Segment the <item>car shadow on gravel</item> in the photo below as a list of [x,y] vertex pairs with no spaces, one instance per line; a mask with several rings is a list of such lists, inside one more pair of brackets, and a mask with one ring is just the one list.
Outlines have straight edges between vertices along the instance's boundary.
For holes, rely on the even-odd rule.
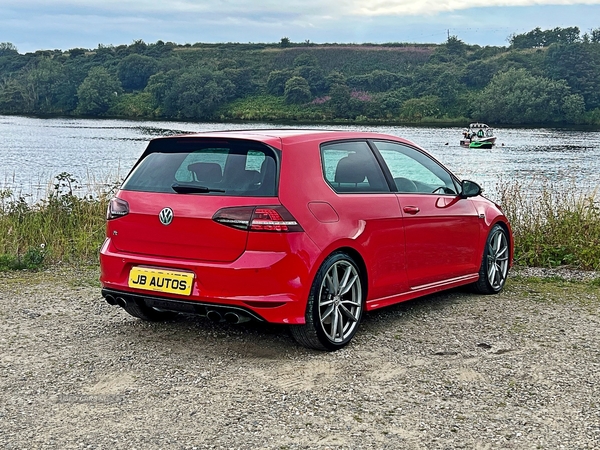
[[433,311],[439,312],[452,307],[452,305],[466,301],[477,296],[467,289],[461,287],[417,298],[379,309],[368,312],[363,318],[361,325],[361,330],[368,330],[374,333],[378,327],[386,328],[394,325],[394,322],[403,322],[412,318],[419,317],[430,314]]
[[[254,321],[241,324],[230,324],[224,321],[216,322],[200,317],[181,314],[174,319],[166,322],[146,322],[131,318],[119,327],[119,333],[125,339],[135,340],[140,345],[148,344],[155,351],[172,348],[187,349],[195,352],[208,347],[224,354],[237,355],[244,358],[277,359],[288,357],[290,353],[322,353],[304,348],[297,344],[290,334],[288,326]],[[415,299],[366,313],[355,338],[350,345],[359,345],[360,334],[377,335],[386,330],[400,328],[404,323],[429,314],[433,311],[440,312],[459,302],[468,301],[473,295],[460,288]]]
[[120,326],[118,331],[127,339],[135,340],[141,344],[148,343],[150,347],[155,347],[167,349],[176,348],[180,351],[187,349],[197,352],[210,347],[211,351],[215,351],[229,355],[237,353],[258,358],[275,359],[297,346],[290,334],[287,326],[260,322],[249,322],[241,324],[230,324],[226,322],[215,322],[202,317],[181,314],[172,320],[164,322],[146,322],[133,318]]

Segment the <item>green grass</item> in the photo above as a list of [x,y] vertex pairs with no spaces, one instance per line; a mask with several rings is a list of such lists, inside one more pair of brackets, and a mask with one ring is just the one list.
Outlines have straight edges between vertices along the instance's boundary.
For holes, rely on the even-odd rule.
[[[82,264],[97,264],[99,249],[105,237],[105,215],[108,201],[112,195],[116,186],[84,195],[78,192],[78,181],[64,172],[56,177],[56,182],[46,198],[32,205],[21,197],[16,197],[8,190],[0,191],[0,271],[20,269],[34,269],[57,263]],[[512,225],[515,241],[515,263],[524,266],[551,267],[566,266],[589,270],[600,270],[600,205],[596,191],[580,195],[576,189],[553,189],[551,185],[545,183],[540,190],[533,193],[521,185],[513,183],[502,183],[499,192],[501,205]],[[600,279],[594,282],[600,286]]]
[[106,208],[111,192],[90,193],[84,196],[75,195],[79,183],[71,175],[64,173],[57,176],[55,186],[46,198],[31,206],[24,197],[15,197],[10,190],[0,191],[0,271],[19,269],[35,269],[47,264],[60,262],[81,264],[97,261],[99,248],[104,239]]
[[374,117],[370,114],[344,118],[337,117],[329,102],[319,103],[317,99],[306,104],[288,104],[283,97],[268,95],[255,95],[236,100],[223,106],[216,115],[220,121],[257,121],[274,122],[288,124],[292,123],[307,124],[321,124],[325,123],[332,126],[344,124],[400,124],[407,125],[414,124],[425,125],[423,124],[453,126],[463,125],[470,120],[464,117],[447,117],[411,116],[403,117],[390,115],[389,117]]
[[516,296],[532,305],[572,304],[584,308],[594,315],[598,315],[599,293],[597,280],[570,280],[559,278],[514,277],[509,279],[507,283],[503,294],[512,297]]
[[303,105],[287,104],[283,97],[279,97],[267,95],[249,97],[235,101],[223,108],[220,114],[220,120],[262,121],[287,122],[291,121],[312,122],[319,122],[330,119],[329,114],[317,105]]
[[534,192],[518,183],[501,183],[500,191],[500,203],[512,226],[515,242],[515,262],[524,266],[548,267],[569,266],[587,270],[600,270],[600,201],[597,190],[587,193],[582,193],[577,189],[557,189],[549,183],[543,183],[541,190]]

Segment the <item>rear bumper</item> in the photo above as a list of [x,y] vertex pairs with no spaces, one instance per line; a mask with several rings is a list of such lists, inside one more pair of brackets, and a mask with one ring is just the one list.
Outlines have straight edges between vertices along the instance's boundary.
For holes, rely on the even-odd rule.
[[213,303],[207,303],[196,301],[172,299],[153,295],[140,294],[103,288],[102,295],[110,305],[115,305],[122,306],[126,303],[135,302],[140,302],[149,307],[158,309],[159,310],[196,315],[204,317],[210,317],[210,312],[216,312],[219,318],[226,319],[228,313],[235,313],[242,317],[246,317],[261,322],[266,320],[250,309],[246,308],[228,305],[220,305]]
[[[228,263],[214,263],[125,253],[115,249],[108,238],[100,251],[102,293],[104,297],[135,299],[160,309],[203,315],[207,309],[238,310],[255,319],[273,323],[294,324],[304,324],[306,304],[312,280],[312,269],[317,259],[318,249],[305,233],[295,233],[290,240],[290,248],[286,251],[246,251],[235,261]],[[190,296],[141,290],[129,287],[129,272],[133,266],[140,266],[194,272],[194,282]]]

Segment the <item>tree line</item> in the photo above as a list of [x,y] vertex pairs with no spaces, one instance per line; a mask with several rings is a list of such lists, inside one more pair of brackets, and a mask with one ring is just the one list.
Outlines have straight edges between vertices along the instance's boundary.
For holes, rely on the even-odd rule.
[[99,45],[97,49],[44,50],[23,54],[10,42],[0,43],[0,114],[67,115],[77,116],[229,121],[234,120],[391,123],[441,122],[458,123],[473,120],[502,124],[579,124],[600,125],[600,28],[582,35],[577,27],[543,30],[537,28],[527,33],[511,36],[507,47],[470,45],[451,35],[444,44],[332,44],[294,43],[284,36],[278,44],[178,44],[160,41],[150,44],[138,40],[129,45],[111,46]]

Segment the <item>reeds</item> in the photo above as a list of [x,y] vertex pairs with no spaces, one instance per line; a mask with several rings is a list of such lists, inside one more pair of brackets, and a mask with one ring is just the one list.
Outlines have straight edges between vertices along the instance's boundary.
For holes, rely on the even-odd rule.
[[16,196],[8,189],[0,190],[0,270],[19,269],[23,268],[34,269],[46,264],[67,263],[97,263],[99,248],[104,239],[106,210],[108,201],[114,192],[114,188],[103,187],[94,192],[78,192],[79,183],[69,173],[62,173],[56,177],[56,181],[45,198],[33,204],[29,204],[24,196]]
[[533,184],[538,187],[534,189],[518,182],[508,183],[499,183],[497,189],[503,211],[509,219],[513,230],[515,242],[515,262],[519,265],[545,267],[570,266],[590,270],[600,270],[600,206],[597,188],[591,192],[583,192],[574,184],[568,187],[554,185],[548,181]]
[[[103,183],[94,191],[83,194],[78,189],[79,183],[69,174],[63,173],[57,176],[45,199],[31,205],[22,197],[17,197],[9,190],[0,190],[0,270],[27,268],[33,269],[62,262],[76,264],[97,263],[99,250],[105,236],[105,215],[108,201],[120,183]],[[515,240],[515,261],[518,265],[552,267],[567,265],[583,269],[600,270],[600,206],[597,189],[587,194],[575,188],[555,188],[550,182],[534,183],[539,187],[534,190],[519,183],[499,183],[497,189],[500,204],[511,223]]]

